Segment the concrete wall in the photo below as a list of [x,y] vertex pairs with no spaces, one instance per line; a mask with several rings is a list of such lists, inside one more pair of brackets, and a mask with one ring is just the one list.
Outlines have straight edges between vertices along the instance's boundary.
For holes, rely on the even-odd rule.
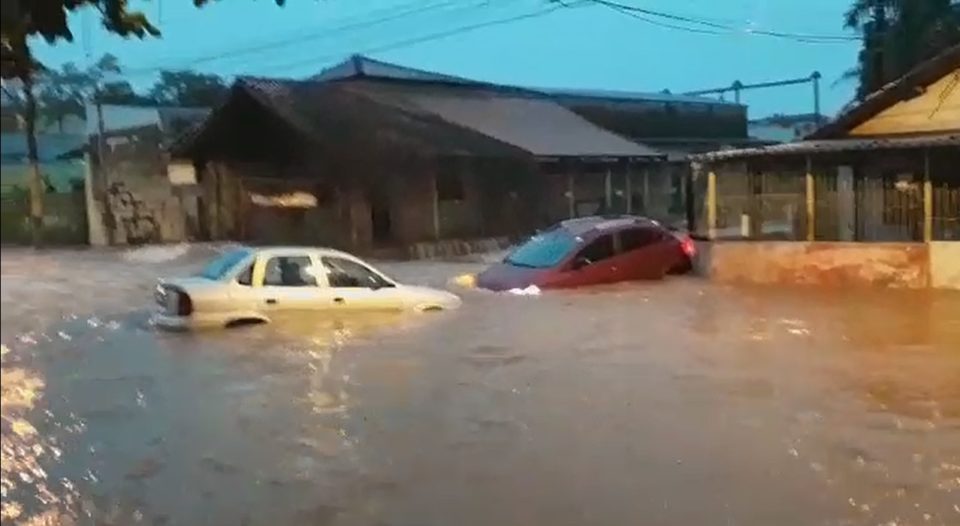
[[697,269],[715,281],[736,283],[843,286],[883,286],[895,288],[925,288],[930,287],[960,289],[960,242],[915,243],[765,242],[720,241],[702,244]]
[[960,290],[960,241],[949,241],[947,242],[934,242],[929,244],[930,256],[930,264],[931,286],[935,288]]

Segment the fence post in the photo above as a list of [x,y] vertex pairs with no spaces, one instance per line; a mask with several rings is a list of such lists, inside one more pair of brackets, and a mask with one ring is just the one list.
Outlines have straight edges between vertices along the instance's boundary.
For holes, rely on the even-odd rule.
[[815,199],[815,181],[813,173],[812,160],[810,156],[806,156],[806,172],[805,176],[806,180],[806,240],[812,243],[815,239],[815,227],[816,223],[815,216],[816,212]]
[[929,149],[924,149],[924,167],[923,190],[923,209],[924,213],[923,234],[923,239],[927,244],[933,240],[933,193],[930,169],[930,158]]
[[707,181],[707,218],[708,238],[712,240],[716,239],[717,231],[717,176],[714,170],[712,169],[708,172]]
[[575,185],[575,175],[572,169],[567,174],[567,187],[568,213],[570,219],[576,217],[576,208]]
[[612,210],[613,199],[612,176],[611,171],[608,167],[605,174],[604,182],[605,190],[605,209],[609,215]]

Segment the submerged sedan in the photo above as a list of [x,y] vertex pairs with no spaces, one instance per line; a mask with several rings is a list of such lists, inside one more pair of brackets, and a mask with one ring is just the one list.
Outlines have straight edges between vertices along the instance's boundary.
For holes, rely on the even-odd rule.
[[479,287],[497,291],[524,289],[533,286],[543,289],[552,288],[565,288],[625,281],[663,278],[667,273],[689,271],[695,251],[694,243],[689,237],[671,231],[655,221],[635,216],[587,217],[564,221],[531,238],[511,252],[503,261],[488,268],[477,276],[475,282]]
[[428,311],[451,309],[460,305],[460,298],[448,292],[424,287],[400,284],[355,256],[331,249],[295,247],[275,248],[241,248],[227,252],[211,261],[197,276],[160,280],[156,288],[155,297],[160,309],[153,319],[158,326],[177,329],[208,327],[227,327],[242,324],[270,321],[270,316],[285,311],[413,310]]

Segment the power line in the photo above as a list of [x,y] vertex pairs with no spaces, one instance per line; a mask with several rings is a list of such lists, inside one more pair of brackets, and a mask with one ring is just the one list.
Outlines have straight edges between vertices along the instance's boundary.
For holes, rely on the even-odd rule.
[[[402,40],[382,45],[363,49],[357,52],[364,54],[378,53],[398,49],[445,38],[486,28],[544,16],[566,7],[573,7],[581,4],[586,0],[579,0],[567,5],[554,5],[531,12],[458,27],[447,30]],[[342,55],[329,54],[284,64],[278,64],[262,69],[267,70],[277,70],[284,71],[308,64],[313,64],[336,58]]]
[[[610,0],[587,0],[596,4],[601,5],[626,15],[660,26],[690,32],[712,34],[721,34],[743,33],[789,39],[801,42],[822,44],[831,43],[845,43],[855,41],[859,41],[860,37],[849,35],[825,35],[807,34],[747,28],[739,28],[705,19],[654,10]],[[648,17],[655,17],[673,21],[702,26],[711,29],[709,30],[677,25],[654,20]]]
[[[425,5],[418,1],[406,3],[388,10],[379,10],[380,13],[394,11],[416,5],[417,7],[396,12],[377,18],[355,18],[356,21],[326,29],[320,28],[313,28],[307,33],[303,33],[282,39],[251,46],[230,50],[224,52],[187,59],[177,64],[160,65],[142,68],[134,68],[124,72],[132,75],[153,73],[166,69],[186,69],[199,64],[264,52],[269,50],[300,43],[328,38],[335,35],[359,30],[457,4],[457,0],[446,0]],[[473,6],[485,5],[487,0]],[[374,11],[366,15],[379,13]]]

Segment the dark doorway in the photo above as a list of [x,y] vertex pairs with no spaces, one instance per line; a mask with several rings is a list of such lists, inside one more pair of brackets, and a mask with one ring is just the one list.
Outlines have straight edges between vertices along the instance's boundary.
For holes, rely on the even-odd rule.
[[385,243],[393,240],[392,225],[389,203],[382,191],[378,189],[369,191],[368,200],[370,204],[372,231],[372,235],[374,243]]

